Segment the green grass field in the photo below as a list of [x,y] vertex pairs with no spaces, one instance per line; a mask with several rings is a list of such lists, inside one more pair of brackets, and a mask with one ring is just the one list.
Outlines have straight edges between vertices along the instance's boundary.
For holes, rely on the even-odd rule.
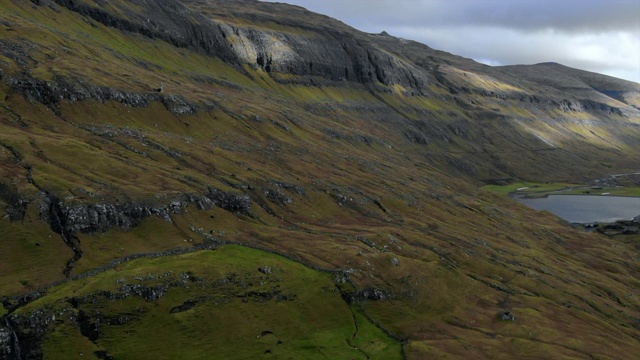
[[607,187],[597,187],[565,183],[555,183],[545,184],[530,182],[519,182],[507,185],[486,185],[481,188],[498,194],[505,195],[517,194],[532,197],[541,197],[552,194],[591,195],[600,195],[621,196],[640,197],[640,187],[629,186]]
[[[345,358],[402,359],[401,344],[384,333],[367,319],[357,305],[350,306],[342,299],[339,287],[334,283],[333,274],[315,271],[280,256],[238,246],[228,245],[212,250],[154,259],[135,260],[89,279],[73,281],[50,289],[47,296],[19,310],[17,314],[24,315],[37,308],[43,308],[52,313],[85,314],[94,322],[108,323],[118,316],[126,319],[122,325],[105,326],[99,330],[99,337],[90,342],[75,323],[63,316],[53,323],[43,344],[48,359],[67,359],[83,352],[105,350],[115,358],[203,359],[303,358],[308,359]],[[167,286],[168,290],[159,300],[147,301],[133,294],[122,299],[110,300],[101,295],[106,291],[118,294],[122,285],[138,285],[149,287]],[[80,305],[72,308],[69,303],[70,298],[80,299]],[[270,273],[263,273],[257,269],[270,266]],[[174,310],[185,303],[191,306],[179,311]]]

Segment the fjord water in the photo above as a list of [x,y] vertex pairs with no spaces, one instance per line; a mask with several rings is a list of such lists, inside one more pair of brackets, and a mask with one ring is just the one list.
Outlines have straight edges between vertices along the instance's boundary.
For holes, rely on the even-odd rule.
[[550,195],[543,198],[530,199],[519,197],[517,200],[532,208],[539,210],[546,210],[568,221],[578,223],[607,222],[614,222],[618,220],[630,220],[639,215],[640,215],[640,197],[626,197],[594,195]]

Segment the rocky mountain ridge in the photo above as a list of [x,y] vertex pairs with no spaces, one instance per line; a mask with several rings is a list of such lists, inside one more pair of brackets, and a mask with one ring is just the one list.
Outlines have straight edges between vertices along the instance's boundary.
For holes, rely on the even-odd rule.
[[[640,85],[553,64],[494,68],[386,34],[365,34],[339,22],[299,7],[246,0],[170,1],[0,0],[0,81],[0,248],[1,262],[0,358],[68,358],[82,352],[95,358],[125,358],[149,353],[147,334],[158,334],[166,354],[182,354],[191,337],[181,338],[178,333],[216,334],[196,347],[194,358],[208,358],[213,342],[220,351],[251,357],[272,355],[306,357],[323,350],[337,357],[421,358],[446,354],[456,357],[480,356],[607,357],[623,347],[631,359],[638,351],[637,245],[596,234],[582,234],[550,215],[538,213],[477,188],[484,183],[506,183],[519,179],[539,181],[577,181],[638,170],[640,147],[640,112],[635,101]],[[204,323],[225,323],[218,310],[232,319],[246,313],[261,319],[263,328],[238,327],[238,336],[227,338],[228,328],[208,328]],[[310,309],[335,309],[318,319]],[[161,274],[196,274],[183,281]],[[215,257],[215,264],[189,259]],[[317,279],[318,287],[298,274]],[[451,346],[452,338],[466,346]],[[40,333],[28,330],[37,323]]]

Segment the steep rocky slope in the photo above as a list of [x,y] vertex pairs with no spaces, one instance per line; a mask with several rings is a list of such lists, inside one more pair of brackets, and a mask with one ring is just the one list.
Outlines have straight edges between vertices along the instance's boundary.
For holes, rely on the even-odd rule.
[[521,65],[500,67],[501,70],[543,85],[551,86],[581,98],[591,99],[596,102],[617,104],[610,99],[618,101],[631,106],[637,109],[640,108],[640,89],[637,83],[623,80],[600,74],[574,69],[555,63],[544,63],[528,66]]
[[640,113],[634,100],[640,85],[556,65],[493,68],[386,34],[363,34],[339,22],[295,6],[249,1],[0,1],[0,258],[0,357],[11,359],[91,357],[100,358],[184,357],[421,358],[447,355],[453,357],[636,358],[640,351],[637,244],[577,231],[549,214],[535,212],[478,188],[485,182],[583,180],[614,173],[638,171],[640,164]]

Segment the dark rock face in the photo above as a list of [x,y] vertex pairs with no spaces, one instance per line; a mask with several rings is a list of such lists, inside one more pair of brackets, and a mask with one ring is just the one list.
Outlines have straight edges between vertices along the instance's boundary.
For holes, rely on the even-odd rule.
[[293,301],[298,297],[294,294],[285,294],[278,290],[272,291],[250,291],[245,293],[237,294],[237,297],[242,299],[243,302],[247,302],[251,301],[258,302],[265,302],[273,299],[277,302],[286,301]]
[[294,200],[289,196],[288,196],[284,193],[278,189],[268,189],[264,191],[266,196],[270,201],[279,205],[285,205],[290,203]]
[[126,204],[68,204],[60,203],[60,210],[65,219],[64,230],[72,232],[98,233],[105,232],[111,228],[118,227],[124,230],[128,230],[138,225],[144,218],[155,215],[166,220],[170,221],[170,215],[182,212],[185,204],[178,202],[171,202],[170,204],[162,206],[156,206],[149,204],[132,203]]
[[70,227],[69,218],[62,210],[62,204],[55,195],[53,195],[45,191],[43,194],[45,196],[45,200],[41,205],[41,218],[47,220],[50,226],[51,230],[60,235],[67,246],[72,250],[74,254],[72,258],[68,260],[63,272],[65,276],[69,276],[73,267],[78,260],[82,257],[83,253],[80,247],[78,238],[75,235],[75,231]]
[[207,300],[206,298],[199,298],[195,299],[191,299],[184,302],[183,304],[173,307],[170,311],[171,314],[187,311],[193,308],[199,304]]
[[98,359],[107,360],[111,360],[115,359],[106,352],[108,351],[100,350],[99,351],[95,351],[94,354]]
[[146,310],[141,308],[139,311],[129,314],[106,315],[99,312],[86,312],[82,310],[78,310],[77,315],[73,316],[73,320],[79,328],[82,335],[94,343],[101,337],[104,327],[124,325],[139,318],[142,313],[146,312]]
[[343,297],[347,303],[351,304],[358,303],[366,301],[378,301],[390,299],[392,295],[385,291],[380,289],[371,288],[355,292],[349,293],[344,293]]
[[271,184],[277,188],[282,189],[283,189],[297,193],[299,195],[305,195],[306,192],[305,192],[304,188],[294,184],[278,181],[270,181]]
[[0,326],[0,358],[5,359],[10,359],[15,356],[13,356],[13,334],[11,330],[7,328]]
[[[2,355],[2,351],[9,351],[9,356],[2,359],[42,359],[43,355],[41,345],[49,326],[55,319],[55,315],[44,309],[40,309],[26,316],[12,315],[5,316],[5,328],[0,328],[0,355]],[[1,334],[9,334],[9,345],[1,341],[6,337]]]
[[122,292],[126,294],[133,294],[143,298],[145,301],[149,302],[159,300],[166,293],[169,288],[169,284],[164,284],[157,286],[153,287],[145,286],[138,284],[132,285],[123,285],[120,290]]
[[69,277],[75,264],[83,255],[76,233],[103,233],[115,227],[128,231],[137,226],[146,218],[152,216],[157,216],[172,223],[171,215],[182,214],[189,204],[194,204],[201,210],[206,210],[216,206],[237,214],[248,215],[252,204],[251,196],[241,193],[228,193],[209,186],[207,195],[191,194],[181,194],[172,199],[165,202],[138,202],[132,201],[125,203],[96,203],[66,202],[41,188],[40,217],[48,223],[53,231],[61,236],[66,245],[70,247],[74,254],[72,258],[68,260],[63,274]]
[[506,311],[499,314],[499,316],[500,320],[505,321],[515,321],[515,316],[512,312]]
[[248,214],[251,207],[252,201],[250,196],[242,193],[230,193],[211,187],[206,195],[192,194],[183,194],[165,202],[138,202],[132,201],[120,204],[106,203],[100,203],[88,204],[76,202],[66,202],[52,196],[46,197],[41,206],[41,216],[51,224],[54,231],[58,233],[64,233],[66,238],[71,238],[75,232],[92,233],[101,233],[115,227],[125,230],[129,230],[139,225],[141,221],[150,216],[157,216],[167,221],[171,221],[171,215],[183,213],[189,204],[193,204],[203,211],[216,206],[235,213]]
[[94,342],[99,338],[100,334],[100,321],[94,321],[83,311],[79,311],[78,316],[78,321],[80,325],[80,330],[82,335],[86,337],[93,342]]
[[[217,57],[241,70],[241,64],[247,64],[267,71],[321,78],[331,81],[350,81],[366,84],[380,84],[389,86],[399,84],[418,92],[427,87],[429,75],[413,65],[378,49],[364,37],[358,39],[349,33],[333,30],[328,26],[312,36],[238,26],[216,19],[211,19],[189,8],[189,3],[199,3],[195,1],[178,2],[174,0],[164,1],[148,1],[140,0],[130,1],[125,4],[113,4],[120,12],[113,11],[108,3],[77,0],[54,0],[56,4],[106,26],[165,41],[177,47],[190,49],[208,55]],[[45,91],[40,93],[46,102],[56,99]],[[309,26],[294,22],[286,25],[306,28]],[[51,1],[32,1],[39,6]],[[274,19],[255,19],[270,21]]]
[[[196,12],[191,11],[179,2],[174,0],[152,1],[138,0],[128,1],[122,4],[116,4],[105,1],[61,0],[53,0],[59,5],[65,8],[78,13],[106,26],[116,28],[120,30],[139,34],[149,38],[157,38],[172,44],[177,47],[188,48],[206,54],[216,56],[231,64],[238,63],[237,59],[217,26]],[[113,6],[117,7],[120,12],[114,12],[110,7]],[[132,11],[133,7],[140,12]]]
[[78,81],[73,83],[66,79],[59,78],[52,82],[39,80],[28,77],[9,78],[6,83],[16,92],[24,95],[28,100],[42,103],[58,113],[59,105],[62,100],[74,101],[95,100],[102,102],[115,101],[131,107],[146,107],[152,102],[160,102],[172,113],[180,115],[193,114],[200,108],[196,105],[190,103],[179,95],[166,95],[155,92],[143,93],[135,93],[102,86],[95,86]]
[[405,132],[405,137],[410,141],[417,144],[428,145],[430,142],[429,138],[423,133],[418,132],[413,130],[408,130],[406,131]]
[[252,204],[251,197],[248,195],[241,193],[228,193],[212,187],[209,187],[209,191],[206,196],[211,200],[214,205],[222,208],[231,212],[242,214],[248,214]]
[[416,67],[378,49],[366,40],[355,38],[350,34],[324,29],[313,36],[292,35],[288,33],[250,28],[221,23],[220,28],[225,34],[234,34],[233,50],[243,62],[270,72],[291,74],[301,76],[317,77],[336,82],[347,81],[369,84],[380,84],[390,86],[397,83],[418,91],[427,87],[428,76]]

